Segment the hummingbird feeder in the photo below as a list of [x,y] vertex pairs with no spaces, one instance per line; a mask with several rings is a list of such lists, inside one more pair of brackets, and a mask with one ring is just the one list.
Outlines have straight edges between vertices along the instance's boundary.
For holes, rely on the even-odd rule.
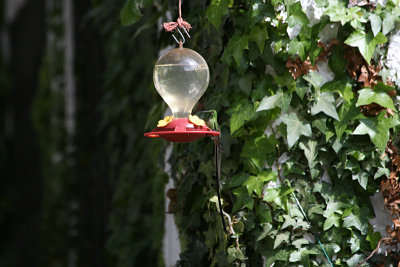
[[193,50],[183,47],[185,39],[179,28],[183,29],[189,38],[188,30],[192,27],[180,17],[177,22],[164,23],[164,28],[168,31],[177,30],[181,36],[182,40],[178,40],[174,35],[172,35],[179,45],[179,48],[172,49],[164,55],[159,58],[154,68],[153,75],[153,80],[157,91],[170,108],[172,112],[172,116],[168,116],[158,122],[157,127],[151,132],[143,134],[147,137],[159,137],[172,142],[192,142],[206,136],[217,136],[221,134],[217,131],[214,131],[207,127],[206,123],[197,116],[192,116],[191,113],[194,106],[207,89],[210,77],[208,65],[202,56]]

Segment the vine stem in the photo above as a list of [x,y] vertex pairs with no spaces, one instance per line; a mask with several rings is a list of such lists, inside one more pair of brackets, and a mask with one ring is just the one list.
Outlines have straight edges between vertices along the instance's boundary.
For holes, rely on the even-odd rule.
[[[214,143],[215,165],[216,175],[217,193],[219,210],[221,215],[222,222],[222,226],[225,233],[228,234],[235,235],[235,232],[233,228],[233,223],[231,218],[230,215],[223,210],[220,191],[220,184],[219,186],[220,180],[221,169],[220,162],[220,138],[218,137],[214,139],[213,138]],[[239,250],[239,239],[237,236],[235,239],[236,249]],[[227,218],[229,226],[229,232],[227,229],[225,223],[224,216]]]
[[[223,229],[225,233],[235,235],[235,232],[233,228],[233,223],[231,218],[229,214],[224,211],[222,206],[220,192],[220,184],[219,186],[220,180],[220,175],[221,171],[220,164],[220,150],[219,146],[220,142],[219,137],[215,139],[214,140],[214,148],[215,158],[216,176],[217,192],[219,208],[221,216]],[[224,217],[224,216],[227,218],[229,226],[229,232],[226,228]],[[237,236],[236,241],[236,249],[239,250],[239,239]]]
[[[378,251],[382,241],[388,240],[392,240],[392,238],[390,237],[383,237],[383,239],[382,237],[378,243],[377,247],[373,250],[369,256],[360,263],[357,265],[355,266],[357,267],[361,266],[364,263],[369,259]],[[400,261],[399,264],[398,266],[400,266]]]
[[[229,226],[230,233],[233,235],[235,235],[235,232],[233,228],[233,223],[231,218],[229,214],[227,213],[222,209],[221,210],[222,212],[225,217],[227,218]],[[236,239],[236,249],[239,250],[239,239],[238,237],[234,239]]]

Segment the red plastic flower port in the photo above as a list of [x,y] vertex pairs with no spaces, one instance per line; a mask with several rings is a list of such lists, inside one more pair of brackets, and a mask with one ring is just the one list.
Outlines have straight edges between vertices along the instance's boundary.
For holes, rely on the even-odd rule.
[[177,118],[179,119],[174,119],[167,125],[163,127],[158,127],[151,132],[143,134],[145,135],[143,136],[156,138],[158,137],[162,138],[168,141],[175,142],[186,143],[195,141],[203,137],[208,137],[217,136],[221,134],[217,131],[213,131],[206,126],[198,126],[190,122],[188,118]]

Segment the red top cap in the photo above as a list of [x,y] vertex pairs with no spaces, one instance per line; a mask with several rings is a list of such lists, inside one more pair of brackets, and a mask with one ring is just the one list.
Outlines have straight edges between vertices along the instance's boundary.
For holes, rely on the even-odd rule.
[[195,141],[203,137],[209,136],[210,137],[215,136],[219,136],[220,132],[216,131],[212,131],[211,129],[206,126],[198,126],[190,122],[188,118],[178,118],[172,120],[169,124],[164,127],[158,127],[151,132],[143,134],[147,137],[160,137],[168,141],[186,143]]

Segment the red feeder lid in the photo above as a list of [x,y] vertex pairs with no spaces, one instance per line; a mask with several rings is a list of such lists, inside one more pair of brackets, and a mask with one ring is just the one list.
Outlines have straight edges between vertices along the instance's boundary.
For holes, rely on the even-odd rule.
[[168,141],[175,142],[179,142],[183,143],[192,142],[206,136],[212,137],[213,136],[219,136],[221,132],[213,131],[206,126],[198,126],[190,122],[188,118],[178,118],[172,120],[169,124],[164,127],[158,127],[151,132],[143,134],[147,137],[154,137],[152,138],[160,137]]

